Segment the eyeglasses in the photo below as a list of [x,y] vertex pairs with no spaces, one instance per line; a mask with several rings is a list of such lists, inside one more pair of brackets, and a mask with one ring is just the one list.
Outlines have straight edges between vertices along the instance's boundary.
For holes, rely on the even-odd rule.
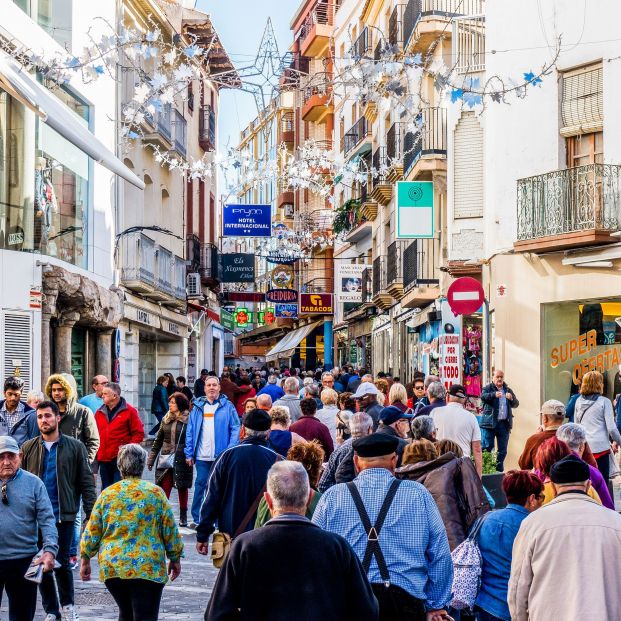
[[1,488],[2,498],[2,502],[4,505],[8,505],[9,503],[7,492],[7,486],[5,483]]
[[422,386],[415,386],[414,389],[415,390],[417,391],[424,390],[424,385]]

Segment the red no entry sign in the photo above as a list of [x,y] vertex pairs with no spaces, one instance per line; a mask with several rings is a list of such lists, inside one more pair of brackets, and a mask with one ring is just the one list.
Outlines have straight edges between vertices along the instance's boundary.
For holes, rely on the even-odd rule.
[[451,309],[455,315],[465,315],[473,313],[480,309],[484,301],[484,291],[482,286],[476,279],[469,277],[463,277],[455,280],[448,289],[447,298]]

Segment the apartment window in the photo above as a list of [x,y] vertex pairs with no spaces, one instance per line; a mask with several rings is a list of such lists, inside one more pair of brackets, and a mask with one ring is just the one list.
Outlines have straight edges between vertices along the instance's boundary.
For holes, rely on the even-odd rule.
[[483,217],[484,189],[484,135],[483,130],[474,112],[463,112],[454,132],[454,168],[453,177],[454,199],[454,218],[460,218]]
[[190,112],[193,112],[194,108],[194,102],[193,83],[191,80],[188,84],[187,91],[187,100],[188,108]]
[[72,0],[14,0],[15,4],[30,16],[35,21],[67,51],[71,51],[72,19]]
[[592,164],[599,164],[603,163],[603,132],[601,131],[566,138],[567,167],[570,168]]
[[565,137],[603,131],[603,73],[601,64],[584,67],[563,73],[562,78],[561,112],[562,122],[561,134]]

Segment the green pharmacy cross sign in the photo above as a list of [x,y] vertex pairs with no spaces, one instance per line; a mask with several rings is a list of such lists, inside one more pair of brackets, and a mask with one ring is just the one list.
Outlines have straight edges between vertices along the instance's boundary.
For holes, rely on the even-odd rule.
[[397,238],[405,239],[410,238],[434,238],[434,193],[432,181],[410,182],[401,180],[397,185]]

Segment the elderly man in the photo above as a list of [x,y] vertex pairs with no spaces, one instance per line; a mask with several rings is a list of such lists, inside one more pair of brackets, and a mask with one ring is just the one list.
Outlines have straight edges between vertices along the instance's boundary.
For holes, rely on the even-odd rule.
[[20,447],[26,441],[38,435],[38,431],[34,409],[21,400],[24,382],[21,378],[13,376],[8,376],[4,383],[4,400],[0,401],[0,436],[8,435],[14,438]]
[[380,421],[377,432],[386,434],[397,438],[399,443],[397,449],[398,462],[397,467],[401,466],[403,452],[408,444],[407,435],[410,429],[410,422],[412,415],[406,412],[403,412],[398,408],[394,406],[388,406],[381,410],[379,419]]
[[446,406],[446,390],[440,381],[430,383],[427,389],[427,397],[429,401],[429,405],[426,405],[417,409],[415,416],[423,416],[430,415],[435,408]]
[[194,529],[199,522],[200,511],[211,470],[215,461],[225,450],[234,446],[238,443],[240,426],[237,412],[234,406],[225,395],[221,394],[220,384],[217,377],[207,377],[204,387],[207,396],[195,398],[186,429],[186,438],[184,451],[187,465],[191,466],[196,465],[196,476],[191,513],[193,521],[190,526]]
[[292,423],[295,423],[301,416],[299,389],[299,383],[297,377],[290,377],[285,379],[283,386],[285,392],[284,396],[273,403],[274,406],[283,406],[288,407]]
[[[579,457],[584,461],[584,454],[585,450],[588,446],[586,440],[586,431],[583,426],[575,423],[568,423],[560,426],[556,431],[556,437],[566,443],[575,455]],[[598,494],[603,505],[610,509],[615,510],[614,501],[613,501],[605,479],[596,466],[589,464],[591,485]]]
[[566,620],[604,620],[621,619],[621,599],[618,595],[619,576],[621,572],[621,555],[618,550],[621,539],[621,515],[605,508],[586,494],[590,486],[588,465],[574,455],[569,455],[552,466],[550,477],[556,496],[551,502],[530,514],[522,523],[514,543],[508,594],[508,602],[512,621],[547,621],[553,612],[554,618]]
[[337,483],[352,481],[356,475],[353,462],[353,440],[360,438],[373,433],[373,420],[368,414],[361,412],[353,415],[349,422],[351,437],[347,440],[334,451],[330,457],[327,464],[324,469],[318,485],[318,490],[322,493]]
[[374,423],[374,430],[376,430],[379,423],[379,417],[382,407],[377,400],[377,396],[379,395],[379,391],[372,381],[362,381],[353,396],[358,400],[360,411],[363,411],[370,415]]
[[277,385],[278,380],[278,376],[275,374],[270,374],[268,377],[268,381],[266,385],[258,391],[257,396],[264,394],[269,395],[273,402],[283,397],[285,393],[281,387]]
[[[550,438],[555,436],[558,429],[563,423],[566,413],[564,404],[557,400],[548,400],[542,404],[541,409],[542,425],[543,429],[530,436],[527,440],[522,453],[518,460],[519,468],[529,470],[534,468],[534,458],[541,444]],[[584,448],[582,459],[590,465],[597,466],[587,443]]]
[[466,399],[466,393],[464,387],[458,384],[454,384],[449,388],[448,397],[448,402],[446,406],[434,409],[430,415],[436,426],[436,436],[438,440],[447,439],[456,442],[462,449],[465,457],[473,456],[477,473],[482,477],[482,465],[481,432],[476,417],[463,407]]
[[273,401],[269,394],[264,394],[257,395],[256,400],[257,408],[262,410],[266,412],[269,412],[273,406]]
[[325,389],[330,389],[335,390],[335,378],[333,372],[324,372],[321,377],[321,392]]
[[483,410],[480,423],[483,451],[492,452],[496,442],[498,454],[496,469],[500,472],[504,471],[504,461],[506,457],[509,438],[513,423],[513,410],[519,406],[519,402],[514,392],[504,381],[504,372],[497,369],[494,373],[492,382],[483,389],[481,396],[481,400],[483,404]]
[[[347,541],[339,535],[320,529],[305,517],[310,490],[308,476],[302,464],[296,462],[285,461],[273,464],[268,473],[265,497],[273,518],[264,527],[241,535],[236,539],[217,579],[205,616],[205,621],[227,621],[234,618],[243,621],[277,621],[299,617],[302,610],[304,618],[326,621],[376,621],[378,612],[377,603],[358,558]],[[313,577],[304,581],[304,588],[286,588],[288,584],[293,587],[296,579],[301,576]]]
[[91,385],[94,391],[82,397],[79,401],[80,404],[89,408],[93,414],[103,405],[103,397],[102,399],[103,388],[108,384],[109,380],[105,375],[97,375],[92,378]]
[[87,522],[90,516],[97,494],[85,446],[80,441],[60,433],[60,413],[55,403],[50,401],[44,401],[37,406],[36,413],[40,436],[25,443],[22,448],[22,468],[37,476],[43,481],[52,505],[58,533],[58,550],[57,559],[60,565],[54,572],[56,577],[57,590],[51,575],[45,575],[40,586],[43,607],[48,616],[65,621],[77,621],[78,617],[74,605],[74,584],[70,556],[76,516],[80,509],[80,498],[82,497]]
[[395,479],[397,439],[388,435],[375,433],[353,441],[355,467],[359,474],[353,482],[335,485],[323,494],[314,513],[313,522],[324,529],[344,536],[361,560],[380,606],[380,621],[391,621],[404,618],[419,621],[440,621],[446,614],[445,608],[451,597],[453,570],[446,530],[432,495],[420,483]]
[[268,413],[256,408],[245,415],[243,421],[245,436],[242,442],[227,449],[220,455],[214,464],[203,503],[200,509],[200,521],[197,527],[197,551],[201,554],[207,554],[209,537],[215,530],[216,522],[220,532],[226,532],[233,538],[253,528],[256,518],[257,509],[263,494],[268,471],[275,462],[282,458],[268,446],[268,437],[272,421]]
[[[40,549],[44,552],[35,564],[43,564],[43,571],[48,572],[53,570],[58,547],[58,538],[52,506],[43,482],[36,476],[21,469],[20,450],[16,441],[10,436],[0,436],[0,486],[1,494],[0,517],[0,602],[5,589],[9,600],[9,621],[30,621],[34,619],[37,601],[37,584],[23,578],[35,554]],[[42,547],[37,544],[41,532]]]
[[121,395],[121,388],[119,384],[111,382],[103,389],[102,396],[104,403],[96,412],[95,418],[99,434],[102,440],[97,455],[102,490],[121,479],[121,475],[117,467],[117,456],[120,447],[126,444],[135,443],[141,443],[144,439],[144,427],[136,409],[129,404]]

